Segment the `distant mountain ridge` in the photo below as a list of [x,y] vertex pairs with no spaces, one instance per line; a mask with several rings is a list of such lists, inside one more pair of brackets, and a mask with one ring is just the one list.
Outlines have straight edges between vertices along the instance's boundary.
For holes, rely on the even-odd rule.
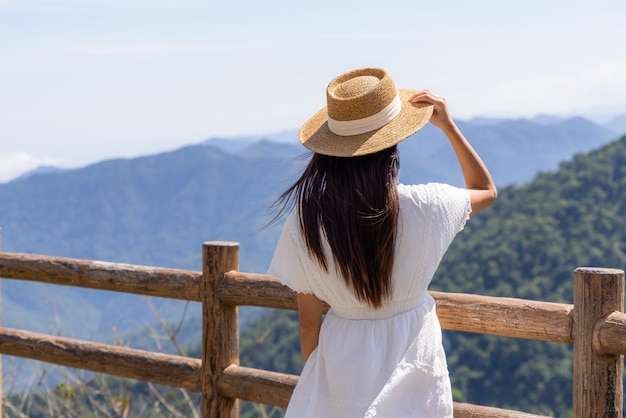
[[[555,171],[559,163],[581,152],[588,152],[605,144],[626,131],[626,125],[622,132],[619,128],[619,117],[605,125],[601,125],[581,117],[563,118],[547,115],[539,115],[531,119],[503,119],[475,118],[468,121],[457,121],[458,125],[489,166],[498,185],[521,184],[530,181],[539,171]],[[403,173],[408,172],[402,179],[407,182],[421,182],[425,180],[434,180],[462,184],[462,176],[456,165],[456,161],[449,151],[449,146],[442,133],[431,125],[427,125],[410,140],[405,141],[400,144],[402,155]],[[214,146],[230,153],[238,153],[262,139],[274,142],[285,142],[298,145],[298,132],[294,130],[261,137],[239,137],[231,139],[215,138],[204,141],[205,145]]]
[[[193,269],[200,270],[200,245],[205,240],[233,240],[241,243],[241,269],[262,272],[266,268],[280,228],[261,229],[268,220],[268,206],[294,179],[306,161],[297,157],[304,153],[294,131],[279,134],[278,141],[243,138],[233,143],[216,139],[164,153],[130,159],[109,160],[77,169],[35,174],[0,185],[0,225],[3,229],[3,250]],[[597,149],[615,137],[612,131],[580,117],[549,124],[540,124],[527,120],[502,120],[497,123],[481,124],[458,122],[462,129],[484,158],[499,185],[527,183],[539,172],[556,170],[559,163],[578,153]],[[106,295],[82,289],[53,287],[22,282],[6,281],[3,285],[4,325],[44,331],[50,329],[50,313],[55,308],[67,336],[109,338],[113,329],[133,328],[153,318],[142,301],[128,295],[112,293]],[[462,185],[462,177],[451,149],[442,133],[428,124],[421,132],[401,144],[401,180],[406,183],[441,181]],[[165,316],[175,315],[181,308],[176,302],[158,301]]]
[[[570,142],[577,139],[580,143],[568,143],[565,152],[556,152],[555,156],[561,161],[578,152],[585,152],[593,149],[611,139],[626,133],[626,114],[616,116],[607,122],[600,124],[581,117],[574,117],[568,118],[550,115],[541,114],[528,119],[513,119],[476,117],[467,121],[459,120],[458,124],[478,136],[469,138],[474,143],[480,144],[482,137],[486,132],[488,136],[494,135],[492,131],[497,131],[496,135],[507,135],[508,127],[513,126],[513,130],[518,129],[520,124],[527,125],[519,134],[539,138],[551,136],[551,131],[558,130],[558,126],[573,128],[576,120],[581,125],[587,125],[586,129],[592,132],[581,132],[581,138],[566,138]],[[298,147],[298,130],[287,130],[270,134],[227,137],[214,137],[206,140],[199,144],[214,147],[231,154],[236,154],[248,148],[257,142],[266,141],[291,144]],[[34,175],[67,170],[65,168],[50,166],[40,166],[14,179],[23,179]],[[520,183],[531,179],[526,175],[523,179],[516,176],[503,176],[500,183],[505,185],[512,177],[515,183]],[[435,130],[427,128],[423,131],[431,131],[430,134],[419,133],[426,142],[430,142],[430,138],[440,136]],[[598,138],[586,144],[590,134]],[[543,162],[538,165],[543,169],[549,168]],[[531,132],[533,127],[539,128],[539,132]],[[533,167],[527,171],[533,172]],[[549,162],[554,164],[554,160]]]
[[621,135],[626,134],[626,114],[616,116],[606,123],[602,125],[608,129]]

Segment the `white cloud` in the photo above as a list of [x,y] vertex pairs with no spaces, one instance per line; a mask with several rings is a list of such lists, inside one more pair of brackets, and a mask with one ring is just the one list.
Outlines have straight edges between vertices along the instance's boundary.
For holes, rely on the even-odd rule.
[[[568,73],[539,78],[513,79],[495,85],[480,92],[472,91],[465,94],[463,98],[463,113],[474,115],[486,114],[491,115],[503,115],[514,114],[520,116],[531,116],[539,113],[556,114],[573,114],[577,113],[582,115],[594,108],[617,109],[625,104],[626,90],[626,80],[623,76],[626,72],[626,61],[612,61],[598,64],[594,66]],[[626,112],[624,107],[618,114]]]
[[38,157],[22,152],[16,152],[6,155],[0,153],[0,183],[6,182],[16,178],[17,177],[40,166],[60,166],[59,161],[50,157]]

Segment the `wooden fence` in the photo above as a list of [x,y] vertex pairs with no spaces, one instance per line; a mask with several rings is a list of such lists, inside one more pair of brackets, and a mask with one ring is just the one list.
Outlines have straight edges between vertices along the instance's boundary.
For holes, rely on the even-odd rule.
[[[230,242],[208,242],[203,245],[203,268],[201,272],[15,253],[0,253],[0,277],[201,302],[203,308],[202,359],[198,359],[52,336],[15,329],[0,328],[0,353],[182,388],[201,393],[203,417],[238,417],[238,399],[286,407],[297,380],[297,376],[239,366],[239,339],[238,306],[244,305],[296,310],[296,294],[271,276],[239,272],[239,244]],[[437,303],[437,312],[444,329],[573,344],[574,361],[573,380],[573,415],[577,418],[602,417],[622,417],[622,391],[623,355],[626,351],[626,316],[624,312],[624,271],[615,269],[579,268],[574,273],[574,305],[464,294],[431,292]],[[454,417],[538,417],[520,412],[460,403],[455,403]]]

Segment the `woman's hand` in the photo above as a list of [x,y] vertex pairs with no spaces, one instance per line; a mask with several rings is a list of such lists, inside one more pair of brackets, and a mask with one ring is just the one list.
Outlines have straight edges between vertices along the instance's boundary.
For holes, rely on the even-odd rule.
[[433,93],[429,90],[424,90],[416,93],[410,99],[411,102],[426,102],[432,104],[434,108],[430,121],[433,125],[441,129],[446,135],[454,149],[462,170],[466,185],[470,195],[472,209],[471,216],[481,211],[492,204],[497,199],[497,189],[486,166],[451,118],[444,98]]
[[410,101],[414,103],[421,102],[426,102],[433,105],[433,112],[430,121],[433,125],[441,129],[447,126],[453,125],[452,117],[451,119],[446,102],[444,98],[435,94],[429,90],[423,90],[418,92],[410,98]]

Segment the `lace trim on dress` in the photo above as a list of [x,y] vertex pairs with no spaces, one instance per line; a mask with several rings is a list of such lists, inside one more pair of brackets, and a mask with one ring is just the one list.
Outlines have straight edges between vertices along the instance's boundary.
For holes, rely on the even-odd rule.
[[283,284],[288,287],[292,290],[297,293],[304,294],[308,294],[313,295],[315,294],[313,290],[309,289],[305,289],[294,286],[290,284]]

